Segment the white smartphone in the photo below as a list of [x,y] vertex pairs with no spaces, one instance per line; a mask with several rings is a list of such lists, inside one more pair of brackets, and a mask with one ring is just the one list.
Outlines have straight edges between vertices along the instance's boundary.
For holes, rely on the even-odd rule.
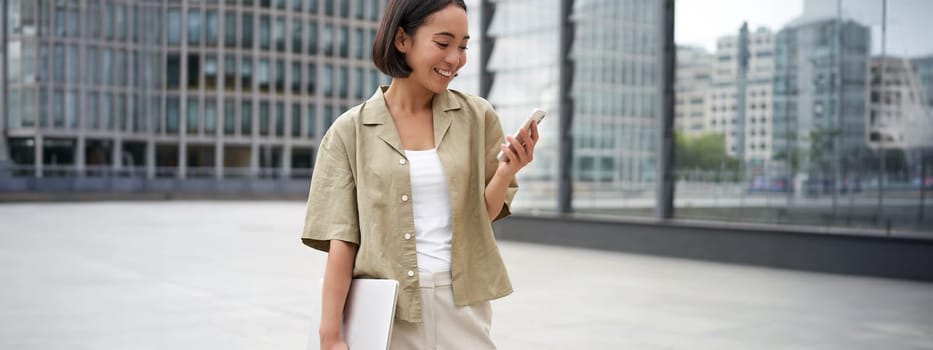
[[[531,116],[525,121],[519,130],[514,133],[513,137],[515,138],[524,146],[524,141],[520,138],[519,133],[520,130],[523,129],[530,131],[530,127],[532,122],[539,124],[543,120],[546,115],[545,111],[535,108],[532,112]],[[497,156],[497,160],[506,162],[510,160],[508,158],[503,151],[500,151]]]

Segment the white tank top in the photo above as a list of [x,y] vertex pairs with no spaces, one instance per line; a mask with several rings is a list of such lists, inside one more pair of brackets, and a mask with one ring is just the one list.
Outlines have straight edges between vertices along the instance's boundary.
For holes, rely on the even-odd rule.
[[432,272],[450,271],[452,234],[451,225],[451,206],[447,179],[439,157],[435,149],[420,151],[405,150],[409,163],[412,193],[412,199],[418,267],[419,271]]

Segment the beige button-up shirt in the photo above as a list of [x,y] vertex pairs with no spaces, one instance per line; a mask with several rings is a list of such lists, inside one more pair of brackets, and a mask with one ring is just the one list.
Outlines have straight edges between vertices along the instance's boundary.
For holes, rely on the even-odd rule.
[[[422,313],[414,232],[411,187],[409,165],[397,131],[384,99],[385,87],[380,87],[370,99],[342,114],[322,138],[313,171],[302,242],[315,249],[328,251],[330,240],[342,240],[360,245],[352,273],[355,278],[395,279],[401,282],[395,317],[410,322],[422,322]],[[505,140],[497,114],[485,99],[449,89],[433,97],[433,119],[436,150],[447,175],[452,214],[451,275],[455,303],[460,306],[510,295],[512,287],[497,246],[486,206],[484,190],[498,167],[496,156]],[[509,206],[518,188],[514,179],[507,190],[505,203],[496,219],[510,215]]]

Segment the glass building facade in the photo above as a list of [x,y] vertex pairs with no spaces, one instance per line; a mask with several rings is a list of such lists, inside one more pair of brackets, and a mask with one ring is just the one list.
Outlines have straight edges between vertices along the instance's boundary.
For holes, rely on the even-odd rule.
[[308,176],[319,137],[342,111],[368,97],[378,85],[389,81],[371,65],[371,44],[386,0],[192,0],[188,1],[104,0],[7,0],[6,39],[8,141],[11,157],[16,164],[33,166],[36,177],[64,174],[93,175],[99,172],[117,172],[150,177],[267,177]]
[[[606,206],[621,198],[621,192],[653,199],[655,167],[657,44],[657,26],[661,5],[659,1],[626,0],[622,1],[575,1],[570,16],[575,29],[570,59],[574,64],[571,97],[574,101],[572,134],[574,139],[572,168],[575,206],[579,208]],[[536,149],[535,162],[520,174],[520,181],[527,194],[516,200],[519,207],[554,209],[558,172],[558,129],[560,116],[557,102],[559,90],[559,0],[504,0],[490,2],[495,6],[488,34],[495,41],[487,68],[492,80],[488,98],[498,110],[506,133],[517,129],[534,107],[548,111],[548,116],[541,126],[542,137]]]

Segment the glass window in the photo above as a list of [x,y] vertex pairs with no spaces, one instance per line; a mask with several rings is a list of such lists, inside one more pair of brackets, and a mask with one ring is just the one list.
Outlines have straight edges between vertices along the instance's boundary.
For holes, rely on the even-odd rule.
[[169,9],[167,15],[168,23],[167,28],[167,40],[169,44],[177,45],[180,44],[181,38],[181,14],[179,9]]
[[122,86],[127,86],[127,80],[126,67],[127,69],[126,51],[118,49],[115,53],[114,60],[113,70],[115,74],[115,84]]
[[115,5],[114,16],[115,33],[118,40],[122,40],[126,38],[127,30],[126,11],[124,5],[118,5]]
[[312,21],[306,26],[308,34],[307,37],[308,38],[307,51],[310,54],[316,54],[318,50],[318,39],[317,41],[318,36],[317,23]]
[[335,14],[334,4],[335,0],[324,0],[324,6],[325,14],[329,17],[333,17]]
[[[285,114],[286,113],[284,104],[278,103],[276,108],[275,129],[275,136],[284,136]],[[297,104],[293,104],[293,108],[297,108]],[[294,110],[292,114],[295,114]]]
[[86,29],[89,37],[98,37],[101,33],[101,27],[100,14],[101,12],[99,0],[89,0],[89,9],[85,18],[84,22],[87,23]]
[[196,10],[190,10],[188,14],[188,43],[196,45],[200,43],[201,31],[201,22],[200,11]]
[[68,9],[67,14],[67,35],[71,37],[80,37],[79,29],[78,14],[78,9],[74,7]]
[[211,89],[215,88],[217,84],[218,72],[218,65],[216,56],[211,55],[207,55],[204,60],[203,71],[206,88]]
[[281,60],[277,60],[275,67],[275,80],[276,90],[279,92],[284,92],[285,86],[285,63]]
[[273,0],[275,8],[282,9],[284,9],[286,5],[286,0]]
[[307,4],[306,8],[308,12],[312,13],[316,13],[318,10],[318,0],[306,0]]
[[201,55],[188,55],[188,87],[193,88],[197,88],[201,82]]
[[301,70],[301,66],[300,62],[293,62],[292,65],[291,77],[292,85],[291,89],[293,93],[297,94],[301,92],[301,76],[302,78]]
[[309,139],[315,137],[316,123],[316,114],[315,105],[311,105],[307,106],[306,111],[306,135]]
[[342,98],[348,98],[349,84],[348,69],[345,65],[339,68],[339,96]]
[[219,36],[219,22],[218,13],[215,11],[206,11],[206,41],[207,45],[217,45]]
[[370,0],[370,19],[373,20],[379,20],[382,13],[382,9],[380,5],[379,4],[379,0]]
[[[22,91],[22,100],[20,116],[21,120],[17,122],[14,126],[19,124],[23,127],[31,127],[35,126],[36,119],[36,89],[28,88]],[[14,99],[11,97],[11,102],[15,103]],[[11,113],[11,118],[16,115]]]
[[177,133],[179,129],[180,113],[180,101],[178,97],[168,97],[166,103],[166,133]]
[[[85,80],[87,84],[91,85],[99,83],[100,77],[99,79],[100,69],[101,64],[87,64],[88,71],[85,76]],[[92,46],[88,46],[86,50],[87,61],[92,63],[96,62],[100,62],[98,55],[98,49]]]
[[[297,103],[292,103],[291,124],[291,135],[294,137],[299,137],[301,133],[301,105]],[[285,134],[284,132],[280,134],[277,132],[280,136]]]
[[240,135],[252,135],[252,103],[249,101],[242,101],[240,115],[241,115],[240,122]]
[[252,48],[253,44],[253,27],[254,25],[253,20],[253,16],[250,14],[244,14],[243,17],[242,29],[243,27],[242,36],[242,47],[247,48]]
[[224,102],[224,133],[227,135],[233,135],[235,132],[236,115],[235,110],[235,105],[232,99],[226,99]]
[[354,3],[354,17],[358,19],[363,19],[364,17],[364,0],[355,0]]
[[[167,56],[166,67],[166,83],[168,88],[172,89],[176,89],[180,87],[181,77],[181,58],[179,54],[175,53],[176,54],[170,54]],[[109,54],[109,49],[105,50],[105,55]],[[105,76],[109,70],[105,69]]]
[[87,99],[87,114],[85,118],[86,123],[86,127],[95,130],[100,128],[100,118],[99,101],[99,97],[97,93],[92,91],[93,92],[89,92]]
[[116,130],[123,130],[128,124],[128,116],[126,113],[126,96],[123,94],[117,94],[113,101],[114,105],[112,111],[113,109],[113,118],[116,123]]
[[316,67],[314,63],[309,63],[307,67],[307,77],[306,81],[307,87],[307,94],[314,94],[315,90],[316,74]]
[[262,92],[268,92],[270,87],[270,65],[269,60],[265,58],[261,58],[259,61],[256,74],[258,83],[259,90]]
[[334,52],[333,44],[334,40],[334,29],[332,25],[328,24],[324,26],[323,35],[322,34],[323,41],[322,43],[324,54],[328,56],[332,56]]
[[79,81],[79,72],[78,65],[79,67],[78,56],[78,49],[77,45],[72,44],[67,46],[67,68],[66,72],[67,76],[67,82],[70,83],[77,84]]
[[361,98],[365,97],[366,90],[364,81],[365,77],[364,73],[363,68],[358,67],[354,69],[355,87],[355,98]]
[[69,90],[65,96],[65,125],[69,128],[76,129],[78,126],[78,110],[78,101],[77,94],[74,90]]
[[205,102],[204,111],[204,129],[206,134],[213,134],[216,130],[217,113],[216,108],[216,102],[210,99]]
[[241,69],[240,67],[241,75],[241,89],[248,91],[252,91],[252,60],[251,56],[246,58],[241,58]]
[[271,22],[269,16],[260,16],[260,30],[259,34],[260,42],[260,48],[263,50],[268,50],[271,46]]
[[145,132],[149,130],[148,124],[148,120],[145,112],[149,110],[145,104],[147,101],[144,94],[136,94],[132,113],[134,122],[133,123],[133,130],[137,132]]
[[270,107],[268,102],[262,101],[259,106],[259,129],[260,135],[264,136],[268,136],[269,134],[270,113],[269,109]]
[[349,8],[350,2],[349,0],[342,0],[344,1],[339,1],[340,5],[340,17],[343,18],[347,18],[351,15],[350,14]]
[[333,77],[333,67],[329,64],[325,64],[323,68],[323,92],[324,96],[328,96],[328,97],[333,95],[333,84],[334,86]]
[[236,61],[235,57],[231,55],[227,55],[224,59],[224,85],[226,89],[231,90],[236,88]]
[[21,81],[22,78],[21,73],[21,65],[24,63],[21,59],[21,42],[15,41],[11,41],[6,44],[7,46],[6,53],[8,53],[7,68],[8,71],[7,82],[14,83]]
[[335,115],[334,117],[334,110],[333,106],[327,105],[326,106],[325,104],[323,114],[324,112],[324,126],[325,132],[332,125],[333,121],[336,117]]
[[340,57],[348,57],[348,53],[349,43],[348,44],[349,36],[349,31],[347,27],[341,27],[339,31]]
[[364,48],[366,45],[366,41],[364,37],[364,32],[362,28],[357,28],[354,32],[354,37],[353,39],[356,45],[354,47],[354,53],[353,57],[361,60],[364,56]]
[[233,12],[225,12],[225,21],[224,26],[225,38],[224,40],[225,46],[230,47],[234,46],[236,43],[236,14]]
[[302,25],[298,18],[294,18],[292,22],[292,46],[291,51],[297,53],[303,52],[302,42],[302,36],[303,32]]
[[187,104],[187,115],[186,132],[189,134],[194,134],[198,133],[199,121],[199,104],[198,100],[194,97],[189,97]]
[[286,42],[285,33],[285,23],[283,17],[276,17],[273,27],[273,35],[277,51],[281,52],[285,52],[285,40]]
[[[108,40],[112,40],[115,36],[114,32],[115,30],[115,16],[113,7],[105,4],[102,8],[102,17],[103,21],[104,37]],[[179,23],[180,26],[180,20]]]
[[65,82],[65,70],[66,64],[65,49],[64,45],[60,44],[56,44],[54,48],[54,80],[57,82]]
[[65,9],[59,6],[55,10],[55,17],[56,21],[55,25],[56,31],[56,35],[63,38],[66,34],[66,28],[67,24],[65,18],[66,18],[65,13]]
[[113,129],[113,111],[112,105],[113,97],[111,93],[102,93],[103,99],[101,106],[102,122],[102,126],[105,130],[109,130]]
[[9,114],[9,128],[18,128],[20,124],[19,118],[21,114],[19,106],[20,106],[19,95],[19,90],[15,89],[10,89],[8,92],[8,97],[7,104],[8,102],[7,110]]

